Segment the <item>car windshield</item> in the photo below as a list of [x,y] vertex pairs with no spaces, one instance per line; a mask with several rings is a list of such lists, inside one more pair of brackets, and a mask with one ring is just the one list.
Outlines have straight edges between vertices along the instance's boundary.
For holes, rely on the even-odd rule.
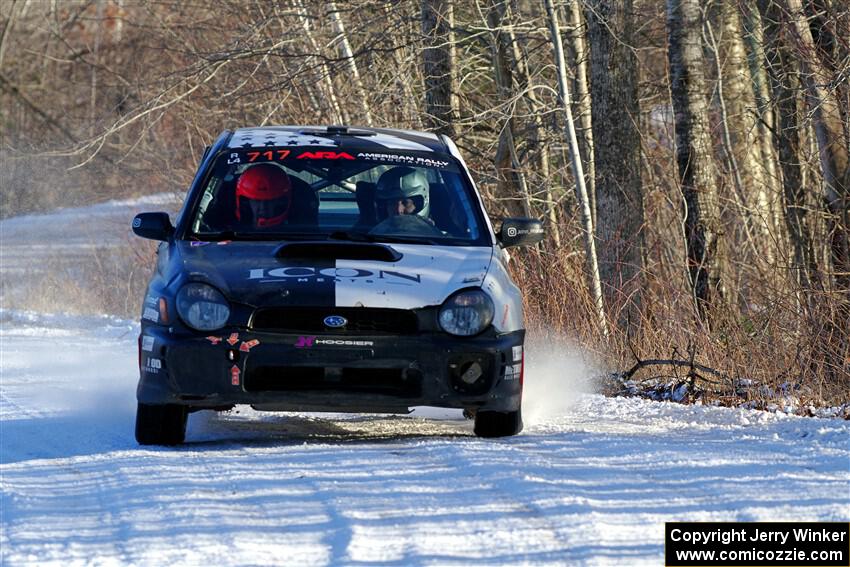
[[457,162],[448,155],[431,152],[401,151],[340,151],[335,148],[268,148],[230,149],[218,156],[194,209],[188,237],[197,240],[290,240],[339,239],[360,241],[401,242],[448,245],[489,245],[479,204]]

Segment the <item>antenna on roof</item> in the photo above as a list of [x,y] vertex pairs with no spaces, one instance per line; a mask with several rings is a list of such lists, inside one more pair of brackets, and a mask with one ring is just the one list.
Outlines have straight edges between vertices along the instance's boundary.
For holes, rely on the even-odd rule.
[[332,126],[327,126],[327,133],[330,135],[343,135],[348,133],[348,126],[343,126],[336,125]]

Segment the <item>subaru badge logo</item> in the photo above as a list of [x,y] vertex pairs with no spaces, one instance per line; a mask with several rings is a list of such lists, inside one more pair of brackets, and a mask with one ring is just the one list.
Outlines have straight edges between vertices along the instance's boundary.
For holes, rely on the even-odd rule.
[[323,323],[324,321],[325,326],[332,328],[339,328],[343,327],[348,323],[347,319],[341,316],[336,315],[332,315],[324,318]]

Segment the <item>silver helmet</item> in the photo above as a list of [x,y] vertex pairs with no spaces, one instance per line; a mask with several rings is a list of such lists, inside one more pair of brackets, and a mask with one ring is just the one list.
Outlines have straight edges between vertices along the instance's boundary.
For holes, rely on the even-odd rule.
[[429,218],[429,184],[425,175],[421,170],[407,167],[397,167],[383,173],[377,183],[375,198],[378,206],[379,217],[384,219],[387,215],[386,203],[406,199],[410,199],[414,202],[415,210],[413,214],[425,218]]

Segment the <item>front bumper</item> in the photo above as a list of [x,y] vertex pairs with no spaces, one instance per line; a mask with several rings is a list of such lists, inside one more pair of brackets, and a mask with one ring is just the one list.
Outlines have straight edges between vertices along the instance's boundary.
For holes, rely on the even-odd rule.
[[414,336],[385,336],[306,335],[253,332],[229,327],[204,337],[144,323],[140,339],[140,379],[137,391],[138,402],[149,404],[180,404],[200,409],[225,407],[237,404],[250,404],[258,409],[304,411],[405,412],[411,407],[423,405],[439,407],[515,411],[520,407],[522,386],[522,350],[524,330],[502,335],[460,338],[438,333],[425,333]]

